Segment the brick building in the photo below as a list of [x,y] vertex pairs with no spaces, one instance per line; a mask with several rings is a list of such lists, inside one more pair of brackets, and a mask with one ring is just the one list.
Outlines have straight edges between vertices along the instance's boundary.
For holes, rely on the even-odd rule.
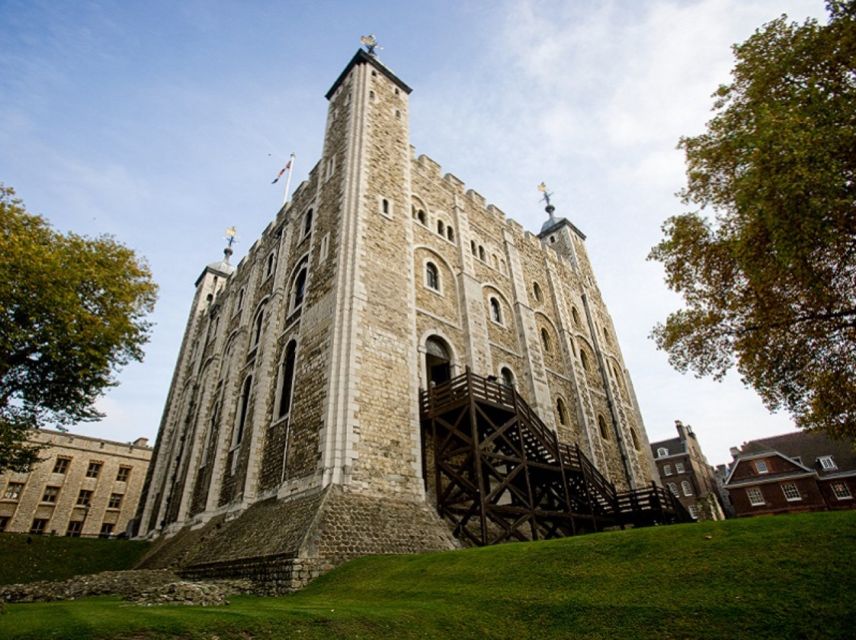
[[135,515],[152,452],[144,437],[130,444],[47,430],[36,430],[28,439],[30,443],[44,446],[40,453],[40,461],[27,473],[7,471],[0,475],[0,531],[21,533],[109,537],[125,533],[130,521]]
[[689,425],[685,425],[680,421],[675,421],[678,437],[651,443],[651,448],[660,475],[665,485],[680,501],[695,519],[724,519],[723,510],[718,497],[717,484],[714,470],[708,463],[702,451],[695,434]]
[[807,511],[847,509],[856,507],[856,454],[851,443],[832,439],[819,432],[796,432],[745,443],[740,449],[731,449],[734,458],[723,486],[728,493],[737,517]]
[[[238,574],[261,556],[280,559],[285,575],[296,565],[318,567],[350,555],[448,548],[455,544],[426,499],[418,391],[470,370],[513,386],[562,442],[575,444],[620,489],[649,485],[657,477],[647,438],[614,328],[587,258],[583,232],[548,206],[549,217],[539,234],[530,233],[426,155],[417,156],[408,141],[409,87],[374,56],[359,50],[330,88],[322,157],[236,267],[225,260],[210,264],[200,275],[161,425],[140,514],[140,536],[204,539],[189,564]],[[254,532],[268,527],[272,535],[262,540]]]

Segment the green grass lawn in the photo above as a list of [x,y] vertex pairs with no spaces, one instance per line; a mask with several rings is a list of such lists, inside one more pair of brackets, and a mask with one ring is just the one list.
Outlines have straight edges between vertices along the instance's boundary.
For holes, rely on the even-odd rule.
[[2,533],[0,537],[0,584],[10,584],[43,580],[63,580],[72,576],[110,570],[122,570],[132,568],[149,546],[148,542],[44,536],[29,536],[22,534]]
[[93,598],[75,602],[10,605],[0,619],[0,638],[206,638],[210,639],[317,638],[657,638],[852,638],[856,633],[854,594],[856,577],[856,511],[759,518],[608,533],[559,540],[430,554],[363,558],[349,563],[316,581],[302,592],[281,598],[234,597],[229,607],[203,609],[177,606],[137,607],[109,598]]

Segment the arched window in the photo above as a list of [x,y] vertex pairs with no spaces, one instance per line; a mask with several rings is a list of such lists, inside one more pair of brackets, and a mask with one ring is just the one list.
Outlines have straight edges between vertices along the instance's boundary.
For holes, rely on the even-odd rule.
[[382,198],[381,209],[383,214],[385,215],[389,215],[390,213],[390,204],[388,199],[384,198],[383,200]]
[[263,304],[259,309],[253,327],[253,331],[251,345],[252,348],[258,346],[261,336],[263,327],[265,305]]
[[513,372],[507,367],[502,367],[500,374],[501,380],[503,385],[510,387],[514,387],[515,380]]
[[427,287],[434,290],[439,291],[440,289],[439,275],[438,270],[435,264],[431,262],[427,262],[425,268],[425,282]]
[[640,451],[640,442],[637,434],[635,429],[631,428],[630,432],[631,436],[632,443],[635,450]]
[[235,312],[236,312],[242,309],[245,290],[244,288],[241,288],[238,293],[237,296],[235,308]]
[[610,344],[610,335],[606,327],[605,328],[604,326],[603,331],[604,340],[606,344]]
[[242,390],[235,434],[233,441],[233,447],[237,447],[242,440],[250,401],[252,385],[252,376],[248,376],[245,380]]
[[485,261],[485,252],[484,247],[480,245],[478,248],[479,258],[480,260]]
[[602,415],[597,415],[597,421],[599,430],[601,438],[605,440],[609,439],[608,431],[606,422]]
[[474,240],[471,240],[470,247],[471,245],[471,253],[475,256],[477,253],[476,244]]
[[671,492],[675,497],[679,497],[679,492],[676,484],[672,482],[668,483],[668,487]]
[[437,220],[437,233],[441,235],[445,235],[445,226],[443,221],[441,220]]
[[556,409],[558,420],[561,425],[567,425],[567,411],[565,403],[561,397],[557,397],[556,404]]
[[491,297],[489,301],[491,314],[491,319],[498,324],[502,324],[502,313],[501,306],[499,302],[496,297]]
[[533,296],[537,302],[542,302],[542,297],[541,288],[537,282],[533,282],[532,289],[533,287]]
[[312,229],[313,215],[313,210],[309,209],[304,216],[303,227],[303,235],[304,237],[309,235]]
[[572,306],[571,310],[573,323],[577,326],[579,327],[580,325],[580,321],[578,313],[576,307]]
[[446,230],[447,238],[449,241],[454,242],[454,232],[452,227],[448,226]]
[[681,482],[681,486],[684,496],[692,496],[693,494],[692,488],[690,482],[686,480]]
[[581,363],[584,369],[584,370],[588,371],[589,370],[589,366],[588,359],[585,352],[581,347],[580,352],[580,357]]
[[300,268],[295,278],[292,286],[291,305],[291,309],[294,310],[301,306],[304,300],[307,275],[307,268],[305,262]]
[[275,258],[275,253],[271,252],[267,258],[266,269],[265,273],[266,277],[270,276],[274,272]]
[[550,352],[551,346],[549,334],[545,327],[540,329],[542,346],[545,352]]
[[426,225],[427,227],[427,222],[426,215],[424,210],[419,209],[417,212],[417,218],[421,224]]
[[657,450],[657,457],[665,457],[669,455],[669,453],[668,449],[663,447],[659,447]]
[[296,353],[296,343],[293,339],[286,347],[280,373],[280,395],[278,413],[278,417],[282,418],[288,415],[290,408],[295,367]]

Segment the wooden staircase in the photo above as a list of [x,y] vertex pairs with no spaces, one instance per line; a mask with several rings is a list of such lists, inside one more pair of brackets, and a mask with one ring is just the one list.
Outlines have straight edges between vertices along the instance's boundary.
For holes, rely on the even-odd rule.
[[468,370],[464,374],[420,393],[420,409],[423,434],[423,466],[428,493],[435,499],[438,513],[452,524],[456,536],[466,543],[481,546],[513,540],[548,539],[607,529],[691,521],[689,514],[672,494],[653,484],[648,487],[619,493],[577,446],[559,442],[557,437],[513,388],[479,376]]

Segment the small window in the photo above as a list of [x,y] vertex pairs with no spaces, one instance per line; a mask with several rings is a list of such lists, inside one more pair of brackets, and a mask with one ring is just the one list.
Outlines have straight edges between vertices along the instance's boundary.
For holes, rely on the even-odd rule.
[[381,213],[386,216],[391,215],[391,208],[389,200],[384,197],[381,201]]
[[582,366],[584,370],[589,371],[589,366],[588,359],[585,352],[584,352],[581,347],[580,352],[580,359]]
[[475,256],[477,254],[477,250],[475,241],[471,241],[470,245],[471,249],[471,253]]
[[103,463],[97,462],[90,462],[86,474],[86,478],[96,478],[100,475],[100,471]]
[[65,535],[68,537],[80,537],[82,531],[83,521],[78,521],[74,520],[69,522],[68,525],[67,530]]
[[554,243],[555,243],[556,239],[554,235],[550,235],[552,236],[549,236],[549,240],[551,244]]
[[575,306],[571,308],[572,319],[574,324],[579,327],[580,325],[580,321],[578,312]]
[[501,306],[499,302],[495,297],[491,297],[489,301],[491,314],[491,319],[498,324],[502,324],[502,313]]
[[103,523],[100,530],[99,535],[100,538],[107,538],[111,537],[114,527],[114,523]]
[[507,367],[503,367],[500,372],[500,376],[502,381],[502,384],[508,387],[514,387],[515,381],[514,375],[512,371]]
[[7,486],[4,496],[4,499],[11,500],[19,500],[22,491],[24,486],[24,483],[10,482]]
[[445,226],[443,221],[438,219],[437,224],[437,233],[441,235],[441,236],[445,234]]
[[670,491],[675,497],[679,497],[679,493],[677,485],[671,482],[667,485]]
[[235,312],[242,310],[245,291],[242,287],[238,292],[236,301]]
[[532,288],[533,290],[533,295],[534,299],[538,302],[542,302],[542,295],[540,286],[537,282],[533,282]]
[[784,495],[787,501],[790,502],[801,501],[802,498],[799,491],[797,487],[794,483],[789,482],[787,483],[782,483],[781,487]]
[[300,307],[304,301],[306,280],[307,276],[307,271],[304,265],[298,273],[294,281],[292,292],[291,309],[294,310]]
[[556,401],[556,410],[558,419],[560,424],[564,426],[567,425],[567,412],[565,404],[562,398],[560,396]]
[[665,464],[663,467],[663,472],[665,476],[671,476],[672,474],[672,468],[670,464]]
[[116,481],[121,482],[127,482],[129,478],[130,474],[132,468],[127,466],[120,466],[117,473]]
[[427,226],[427,217],[425,211],[421,209],[420,208],[417,212],[417,218],[420,223],[425,226]]
[[483,261],[485,261],[485,252],[484,247],[480,245],[478,248],[479,259]]
[[610,344],[610,336],[608,331],[605,326],[603,329],[603,335],[605,344]]
[[544,351],[549,353],[551,350],[551,343],[548,331],[544,328],[542,328],[540,334],[541,332],[541,340]]
[[92,491],[90,490],[80,490],[78,496],[76,503],[78,507],[79,506],[87,507],[91,505]]
[[275,253],[271,252],[268,256],[266,264],[266,268],[265,272],[266,278],[272,275],[274,271],[275,261]]
[[852,494],[848,485],[844,482],[836,482],[832,483],[832,492],[838,500],[847,500],[852,499]]
[[280,399],[279,404],[278,417],[282,418],[288,415],[290,408],[296,359],[296,343],[293,339],[286,347],[281,369],[280,390]]
[[233,448],[238,446],[242,440],[251,396],[252,384],[252,376],[248,376],[245,381],[242,390],[234,439],[233,442]]
[[759,487],[752,487],[746,489],[747,496],[749,500],[751,506],[764,506],[766,503],[762,492]]
[[689,481],[685,480],[681,482],[681,486],[684,496],[692,496],[693,492],[692,487]]
[[431,262],[427,262],[425,268],[425,283],[427,287],[438,292],[440,289],[439,273],[436,265]]
[[757,460],[753,463],[758,474],[765,474],[769,473],[769,469],[767,464],[765,460]]
[[112,493],[109,499],[107,509],[120,509],[123,495],[116,493]]
[[450,242],[454,242],[455,241],[455,237],[453,228],[449,225],[446,230],[446,234],[447,238]]
[[302,235],[304,238],[310,234],[312,230],[313,218],[313,210],[309,209],[304,215],[302,230]]
[[676,462],[675,465],[675,470],[677,474],[680,474],[685,473],[685,466],[683,462]]
[[70,462],[69,458],[59,457],[56,461],[53,469],[53,473],[62,474],[66,473]]
[[42,502],[49,503],[56,503],[60,488],[56,486],[46,486],[42,498]]
[[256,348],[259,344],[263,329],[264,319],[264,313],[265,305],[262,305],[255,319],[253,333],[252,337],[251,348]]
[[597,421],[599,430],[601,438],[605,440],[609,440],[608,433],[607,425],[605,420],[602,415],[597,415]]
[[320,244],[319,255],[319,261],[323,261],[327,259],[329,252],[329,233],[326,233],[323,237]]
[[669,455],[669,452],[667,448],[663,447],[659,447],[657,450],[657,457],[665,457]]
[[635,430],[631,427],[630,433],[633,446],[635,450],[640,451],[640,442],[637,434]]
[[690,515],[693,519],[697,520],[699,515],[699,510],[697,505],[693,504],[688,506],[688,510]]
[[43,534],[46,528],[48,520],[46,519],[40,519],[36,518],[32,522],[31,528],[29,533],[35,535],[39,535]]
[[824,471],[828,471],[835,470],[838,468],[834,461],[832,456],[821,456],[819,460],[821,467]]

